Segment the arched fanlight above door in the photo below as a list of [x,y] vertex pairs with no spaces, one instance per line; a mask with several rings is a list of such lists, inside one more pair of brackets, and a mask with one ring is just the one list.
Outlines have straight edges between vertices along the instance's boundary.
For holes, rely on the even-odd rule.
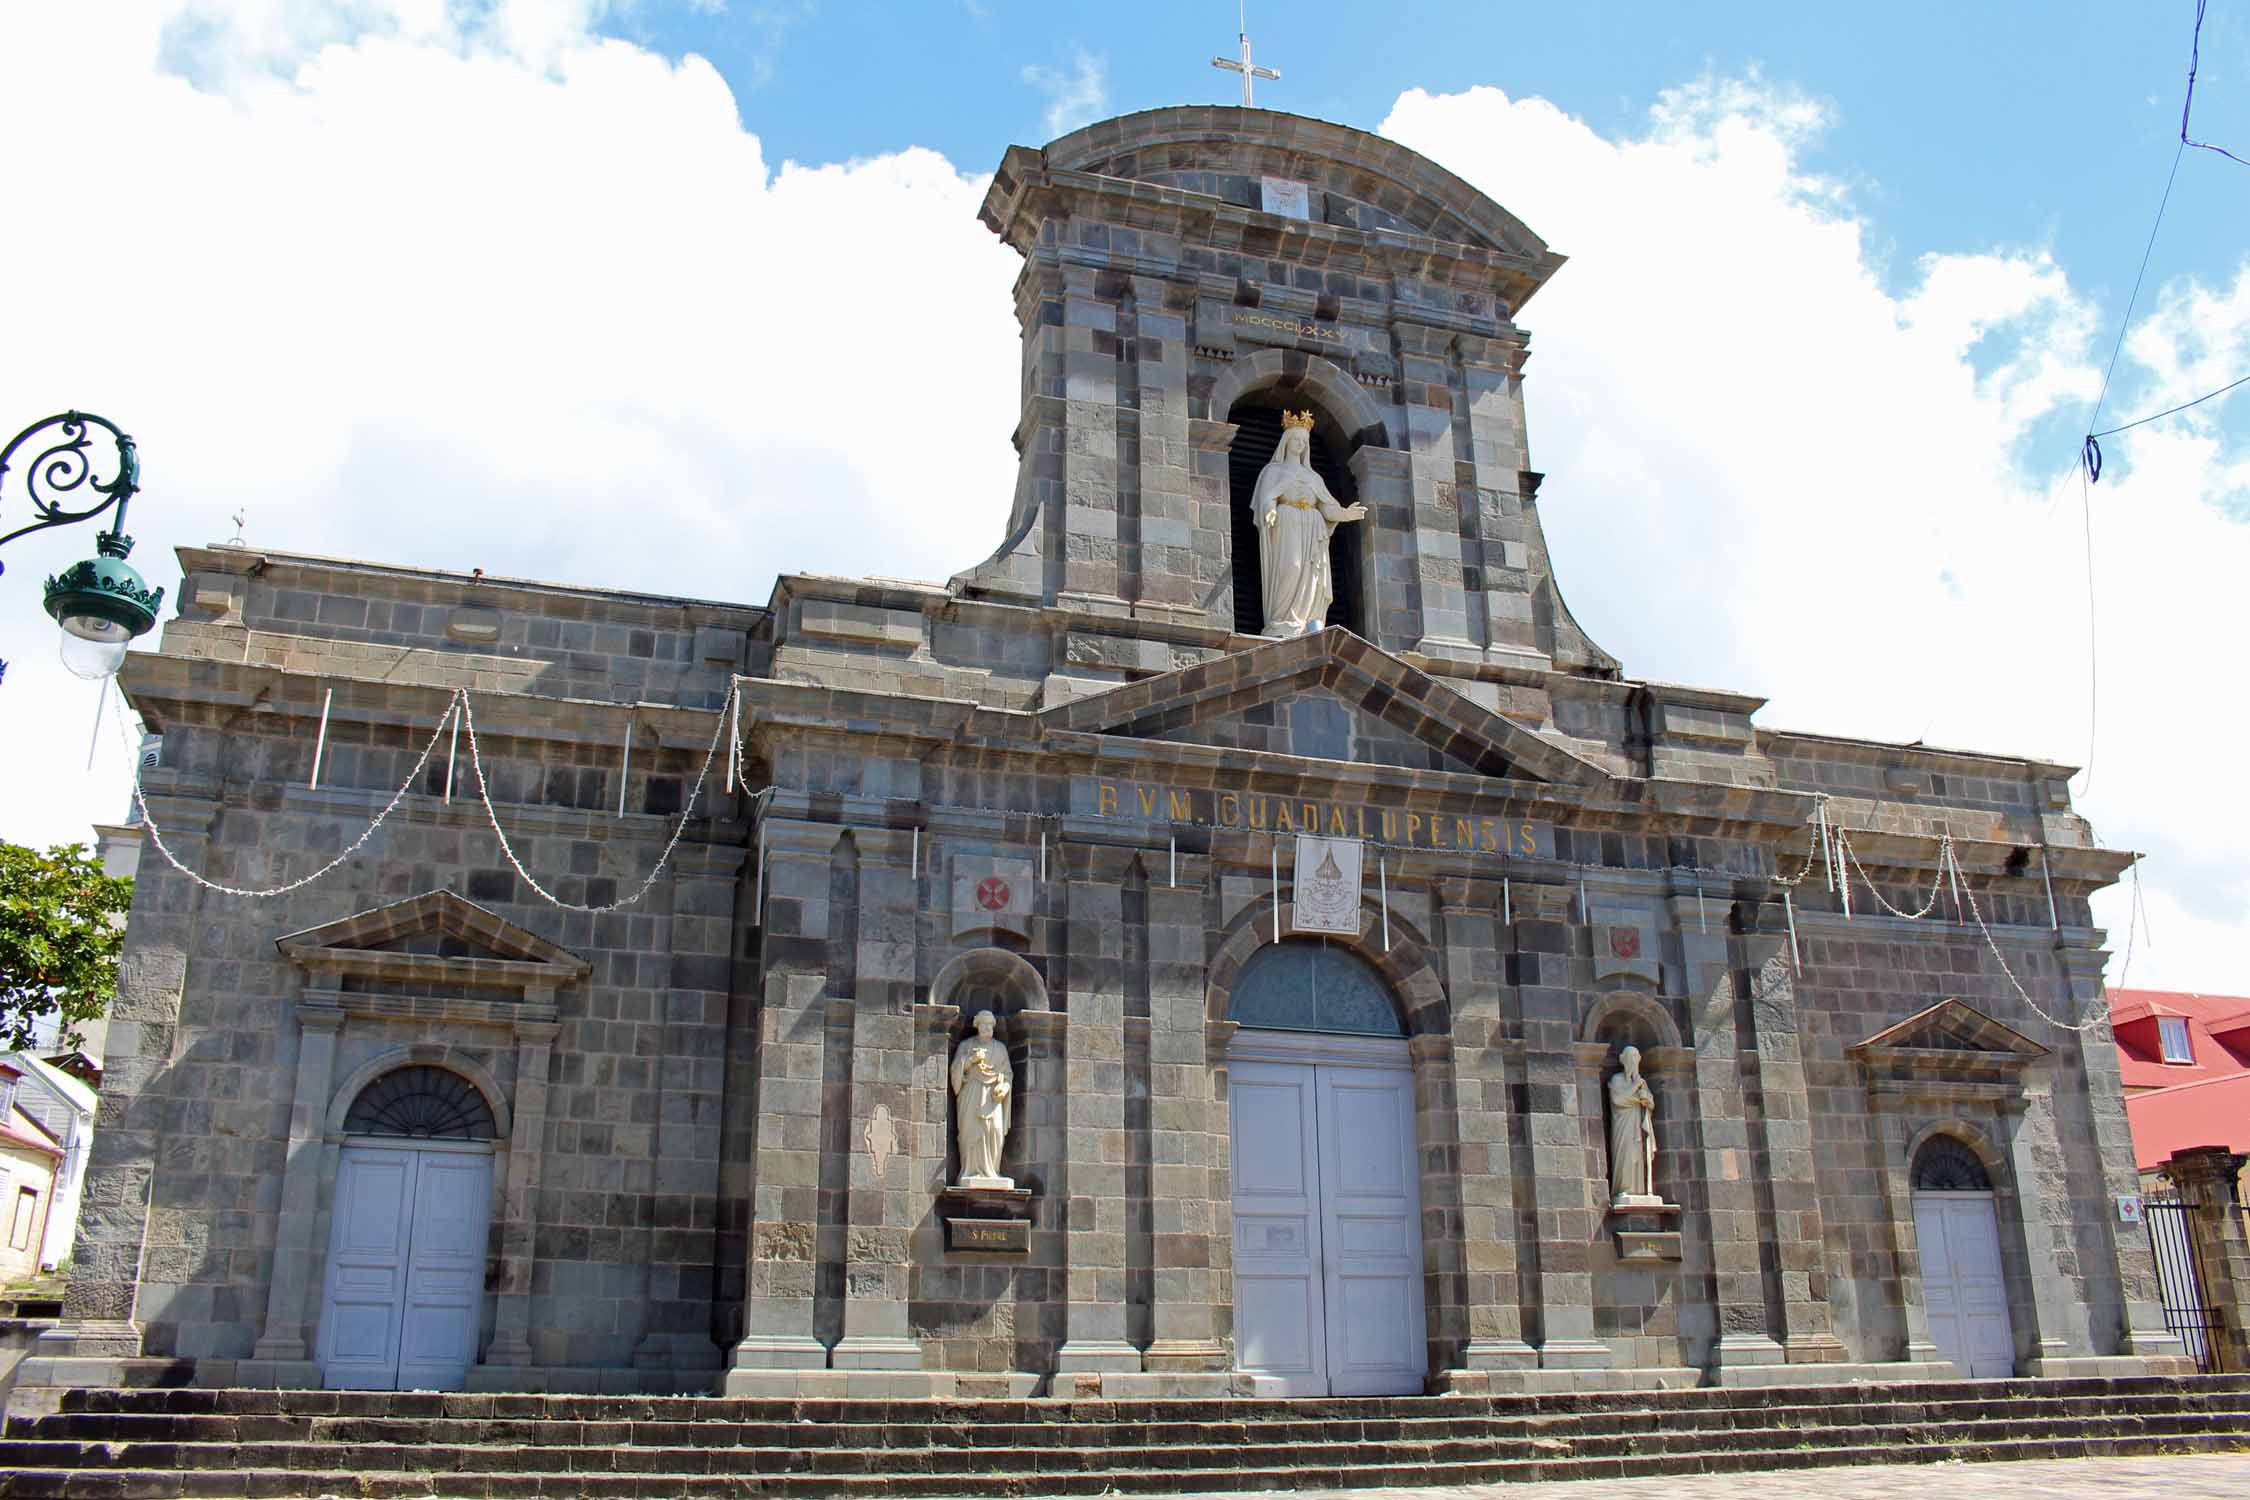
[[480,1090],[459,1074],[436,1066],[412,1065],[383,1074],[365,1087],[348,1110],[344,1124],[345,1133],[417,1139],[492,1140],[498,1135],[495,1116]]
[[1402,1038],[1405,1034],[1387,982],[1369,962],[1349,949],[1317,940],[1272,944],[1257,951],[1245,962],[1228,998],[1227,1018],[1243,1026],[1264,1029]]

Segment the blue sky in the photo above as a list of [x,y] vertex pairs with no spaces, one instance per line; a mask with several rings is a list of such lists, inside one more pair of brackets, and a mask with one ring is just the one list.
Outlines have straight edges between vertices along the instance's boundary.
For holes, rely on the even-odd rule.
[[[1847,184],[1899,258],[1981,244],[2049,243],[2071,265],[2107,265],[2123,299],[2170,156],[2187,68],[2193,1],[1841,5],[1793,3],[1534,3],[1410,0],[1360,6],[1312,0],[1249,9],[1256,56],[1285,75],[1260,89],[1265,106],[1370,127],[1407,87],[1443,94],[1482,84],[1543,97],[1606,134],[1636,127],[1660,91],[1701,75],[1760,76],[1828,103],[1834,123],[1804,160]],[[926,145],[969,171],[991,166],[1008,143],[1040,141],[1051,95],[1025,77],[1030,68],[1072,80],[1090,60],[1102,82],[1102,114],[1180,103],[1238,103],[1237,80],[1208,61],[1235,52],[1236,9],[1223,1],[1153,0],[1124,7],[1018,1],[730,0],[724,10],[647,0],[604,17],[601,29],[673,56],[700,53],[721,71],[774,161],[829,162]],[[2158,269],[2230,263],[2240,249],[2250,175],[2213,156],[2190,157],[2170,211]],[[2250,150],[2250,6],[2219,0],[2205,19],[2197,135]]]
[[[1756,78],[1820,102],[1828,122],[1799,159],[1845,191],[1869,231],[1868,262],[1895,292],[1909,283],[1922,254],[1990,246],[2049,248],[2116,337],[2176,145],[2194,20],[2194,3],[1904,3],[1881,6],[1626,3],[1532,4],[1508,0],[1392,0],[1373,6],[1317,1],[1248,11],[1256,58],[1285,76],[1260,86],[1264,106],[1369,127],[1409,88],[1444,94],[1483,85],[1544,98],[1605,134],[1632,131],[1662,91],[1701,76]],[[1236,11],[1221,0],[1154,0],[1129,6],[1059,5],[1022,0],[636,0],[604,14],[597,28],[671,57],[703,56],[726,78],[772,161],[832,162],[927,146],[969,172],[992,166],[1009,143],[1043,141],[1050,125],[1173,103],[1238,103],[1239,80],[1208,60],[1236,54]],[[2230,274],[2250,228],[2250,169],[2195,150],[2184,158],[2150,262],[2150,277]],[[2219,1],[2203,25],[2192,135],[2250,154],[2250,5]],[[2025,435],[2067,464],[2085,414],[2057,410]],[[2101,427],[2145,414],[2103,403]]]
[[[1238,100],[1231,4],[1044,5],[983,0],[114,0],[0,7],[0,141],[63,143],[14,202],[45,214],[6,242],[14,302],[0,384],[4,430],[73,404],[119,419],[142,444],[137,564],[173,586],[173,547],[226,539],[241,508],[250,545],[762,603],[781,570],[947,578],[998,541],[1013,483],[1018,364],[1009,290],[1018,262],[976,222],[986,177],[1009,145],[1137,107]],[[1581,623],[1636,676],[1767,694],[1762,724],[2089,762],[2074,790],[2105,844],[2145,851],[2153,946],[2137,938],[2132,983],[2250,993],[2241,953],[2250,830],[2221,753],[2250,739],[2238,595],[2250,568],[2250,391],[2116,440],[2086,516],[2070,472],[2175,147],[2193,0],[1888,5],[1414,4],[1251,7],[1258,59],[1283,71],[1258,102],[1385,133],[1466,177],[1571,258],[1528,309],[1530,443],[1560,581]],[[2250,167],[2187,152],[2103,420],[2111,426],[2250,372]],[[84,769],[93,698],[57,665],[36,582],[85,548],[62,531],[10,543],[0,584],[0,659],[0,753],[0,837],[44,844],[118,814],[129,760],[108,746]],[[2212,0],[2194,128],[2250,156],[2250,0]],[[2096,907],[2120,951],[2131,927],[2122,890]]]

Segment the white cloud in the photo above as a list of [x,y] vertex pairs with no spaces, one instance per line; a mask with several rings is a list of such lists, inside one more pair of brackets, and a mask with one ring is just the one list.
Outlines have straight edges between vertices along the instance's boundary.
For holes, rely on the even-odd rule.
[[1100,118],[1108,102],[1105,62],[1080,47],[1073,49],[1072,61],[1067,68],[1027,65],[1021,71],[1022,80],[1047,97],[1048,101],[1043,120],[1047,138],[1052,139]]
[[[943,578],[989,551],[1009,510],[1019,373],[1009,291],[1017,263],[974,219],[983,181],[922,150],[820,168],[772,167],[716,72],[592,35],[601,5],[145,1],[0,10],[0,140],[69,141],[82,178],[39,205],[19,195],[9,250],[14,302],[0,378],[0,431],[74,403],[116,418],[141,439],[147,489],[132,515],[146,572],[174,584],[169,546],[225,538],[240,505],[254,545],[760,602],[780,568]],[[1940,247],[1901,296],[1885,290],[1847,196],[1800,162],[1823,108],[1751,82],[1704,81],[1667,95],[1637,139],[1607,140],[1540,100],[1405,94],[1385,129],[1479,184],[1573,259],[1525,314],[1538,336],[1527,385],[1545,517],[1574,609],[1634,674],[1770,693],[1763,723],[2077,759],[2085,753],[2085,626],[2077,493],[2047,490],[2068,457],[2025,446],[2089,400],[2109,341],[2061,266],[2035,249]],[[2239,989],[2242,819],[2211,786],[2250,725],[2233,681],[2250,459],[2208,408],[2119,439],[2094,503],[2103,627],[2101,739],[2088,809],[2111,844],[2146,849],[2156,947],[2136,954],[2134,982]],[[91,544],[84,527],[17,540],[0,555],[0,837],[61,840],[123,811],[123,758],[81,774],[92,694],[57,666],[37,582]],[[2250,349],[2250,273],[2223,287],[2164,287],[2129,347],[2110,410],[2132,416],[2179,398]]]
[[[2075,481],[2051,489],[2072,454],[2028,447],[2092,401],[2110,336],[2053,258],[2039,251],[1962,247],[1925,256],[1906,296],[1887,294],[1844,193],[1806,174],[1796,158],[1826,118],[1819,105],[1740,82],[1706,82],[1665,95],[1640,138],[1608,141],[1539,99],[1512,100],[1494,90],[1402,96],[1382,130],[1465,175],[1572,259],[1523,314],[1537,335],[1526,383],[1534,467],[1547,471],[1541,506],[1563,584],[1580,621],[1636,675],[1768,693],[1765,724],[2082,761],[2088,745],[2085,555]],[[2217,787],[2212,755],[2250,730],[2231,664],[2239,651],[2238,579],[2250,574],[2250,531],[2228,516],[2250,490],[2250,453],[2193,417],[2137,432],[2093,495],[2101,646],[2099,747],[2080,805],[2111,845],[2148,850],[2148,905],[2158,945],[2138,944],[2131,982],[2239,991],[2245,819]],[[2225,288],[2171,287],[2131,342],[2113,399],[2152,408],[2250,365],[2250,269]],[[2122,948],[2128,913],[2121,893],[2097,906]]]
[[[579,32],[516,42],[394,27],[348,44],[276,20],[197,88],[163,61],[180,7],[149,3],[95,20],[89,7],[17,7],[0,16],[0,139],[70,141],[81,177],[45,233],[11,235],[11,285],[56,289],[11,305],[11,359],[0,362],[0,433],[72,404],[111,416],[139,438],[146,488],[130,519],[152,582],[176,583],[171,546],[226,538],[241,505],[253,545],[762,602],[782,568],[943,578],[990,551],[1010,509],[1018,373],[1010,288],[1018,261],[975,219],[984,183],[921,149],[821,168],[772,167],[715,71]],[[0,837],[83,838],[85,822],[122,813],[123,760],[82,777],[92,690],[63,674],[36,598],[43,575],[91,548],[85,526],[11,542],[0,584]]]

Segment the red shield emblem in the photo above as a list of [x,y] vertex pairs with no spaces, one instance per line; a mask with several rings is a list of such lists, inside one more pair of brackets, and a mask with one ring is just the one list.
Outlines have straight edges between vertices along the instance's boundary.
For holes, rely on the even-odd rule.
[[1619,959],[1628,960],[1639,958],[1641,951],[1641,934],[1637,927],[1613,926],[1608,929],[1610,954]]
[[974,897],[979,908],[989,912],[1005,910],[1011,898],[1011,889],[1007,881],[997,876],[988,876],[979,882],[975,890]]

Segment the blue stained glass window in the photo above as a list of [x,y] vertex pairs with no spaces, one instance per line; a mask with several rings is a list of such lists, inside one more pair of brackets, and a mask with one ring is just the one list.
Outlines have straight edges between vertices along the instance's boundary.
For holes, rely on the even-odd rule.
[[1245,963],[1229,998],[1228,1018],[1244,1026],[1265,1029],[1396,1037],[1404,1035],[1387,983],[1367,961],[1348,949],[1315,940],[1285,942],[1261,948]]

